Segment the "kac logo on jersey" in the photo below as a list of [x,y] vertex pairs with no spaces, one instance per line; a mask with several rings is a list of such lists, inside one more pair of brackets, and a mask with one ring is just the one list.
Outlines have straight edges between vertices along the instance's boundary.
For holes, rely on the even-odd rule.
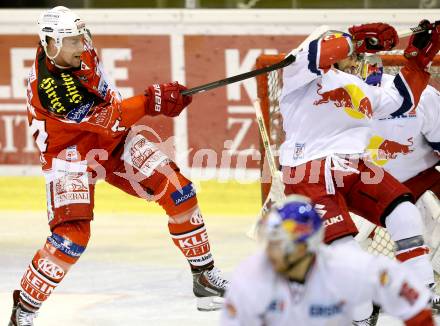
[[200,225],[204,224],[203,218],[198,208],[197,210],[195,210],[191,216],[190,221],[191,224],[194,225]]
[[46,275],[55,280],[59,280],[63,278],[64,276],[64,271],[61,267],[49,260],[45,258],[42,258],[38,260],[38,266],[39,270],[43,272]]
[[327,317],[342,313],[343,308],[345,304],[345,301],[339,301],[341,302],[330,304],[312,304],[310,307],[309,312],[310,316],[315,317]]

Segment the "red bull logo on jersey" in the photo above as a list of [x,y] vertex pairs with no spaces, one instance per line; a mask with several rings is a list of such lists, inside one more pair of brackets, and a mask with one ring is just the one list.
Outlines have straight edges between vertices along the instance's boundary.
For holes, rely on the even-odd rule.
[[317,94],[321,97],[317,100],[313,102],[316,107],[325,103],[333,103],[335,108],[343,110],[346,114],[355,119],[371,118],[372,114],[372,107],[370,101],[361,88],[354,84],[349,84],[342,87],[338,88],[325,92],[321,92],[322,88],[322,84],[318,84]]
[[395,141],[385,139],[375,134],[370,140],[370,142],[367,148],[370,154],[372,160],[376,165],[383,166],[391,159],[396,159],[400,155],[406,155],[413,152],[413,138],[411,137],[407,139],[407,143],[403,144]]

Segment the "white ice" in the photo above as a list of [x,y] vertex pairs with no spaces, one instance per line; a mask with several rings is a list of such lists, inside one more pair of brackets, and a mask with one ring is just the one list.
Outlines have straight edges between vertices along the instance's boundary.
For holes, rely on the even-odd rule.
[[[63,282],[43,306],[35,322],[35,326],[90,326],[94,325],[119,326],[123,325],[186,326],[218,325],[219,312],[200,312],[196,310],[190,271],[183,257],[172,242],[168,234],[167,221],[165,216],[97,214],[92,225],[92,237],[86,252],[68,274]],[[49,233],[44,213],[0,212],[0,325],[7,325],[12,302],[11,291],[17,287],[24,270],[37,249],[41,247]],[[214,217],[206,216],[205,219],[216,264],[228,276],[239,261],[256,249],[256,243],[244,236],[254,217]],[[403,325],[390,317],[382,316],[378,325]]]

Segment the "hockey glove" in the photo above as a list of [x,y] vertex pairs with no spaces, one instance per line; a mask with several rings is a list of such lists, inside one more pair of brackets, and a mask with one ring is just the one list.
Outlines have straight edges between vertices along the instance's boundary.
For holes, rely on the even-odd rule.
[[395,29],[391,26],[387,24],[383,23],[370,23],[357,26],[353,26],[349,28],[349,32],[352,36],[354,44],[355,49],[358,54],[365,53],[375,53],[379,51],[387,51],[392,49],[398,44],[399,40],[398,35]]
[[186,90],[187,88],[177,82],[161,84],[154,84],[148,87],[145,91],[145,96],[147,97],[146,106],[146,111],[147,115],[155,116],[156,115],[162,114],[166,116],[173,117],[177,116],[181,113],[184,108],[190,104],[192,100],[192,96],[185,96],[180,93],[181,90]]
[[[432,61],[434,57],[440,49],[440,41],[439,36],[440,30],[440,26],[434,26],[433,29],[429,29],[425,31],[420,33],[414,34],[410,37],[408,44],[404,52],[404,56],[409,60],[413,62],[420,69],[424,70],[428,64]],[[430,26],[430,22],[427,20],[422,20],[419,24],[419,26],[428,28]]]

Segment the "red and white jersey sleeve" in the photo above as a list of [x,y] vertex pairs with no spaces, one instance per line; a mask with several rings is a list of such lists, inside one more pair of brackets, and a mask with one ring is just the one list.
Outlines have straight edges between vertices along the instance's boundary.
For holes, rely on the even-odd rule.
[[427,307],[430,296],[429,290],[417,280],[401,265],[384,257],[375,257],[359,249],[344,245],[337,248],[328,248],[323,246],[314,265],[310,271],[304,284],[289,281],[275,272],[264,253],[260,252],[252,256],[239,265],[233,276],[230,287],[226,294],[224,307],[221,317],[221,325],[226,326],[238,325],[255,326],[271,325],[284,326],[295,324],[312,326],[319,325],[351,325],[355,307],[369,300],[373,300],[382,306],[384,311],[403,320],[411,319]]
[[[370,156],[374,163],[382,167],[386,170],[401,182],[403,182],[415,176],[421,172],[435,165],[439,160],[439,155],[434,151],[440,151],[440,94],[435,88],[428,86],[423,92],[417,107],[417,114],[411,114],[411,113],[374,120],[373,125],[374,132],[369,142],[368,148]],[[384,75],[381,88],[393,83],[394,77],[390,75]]]

